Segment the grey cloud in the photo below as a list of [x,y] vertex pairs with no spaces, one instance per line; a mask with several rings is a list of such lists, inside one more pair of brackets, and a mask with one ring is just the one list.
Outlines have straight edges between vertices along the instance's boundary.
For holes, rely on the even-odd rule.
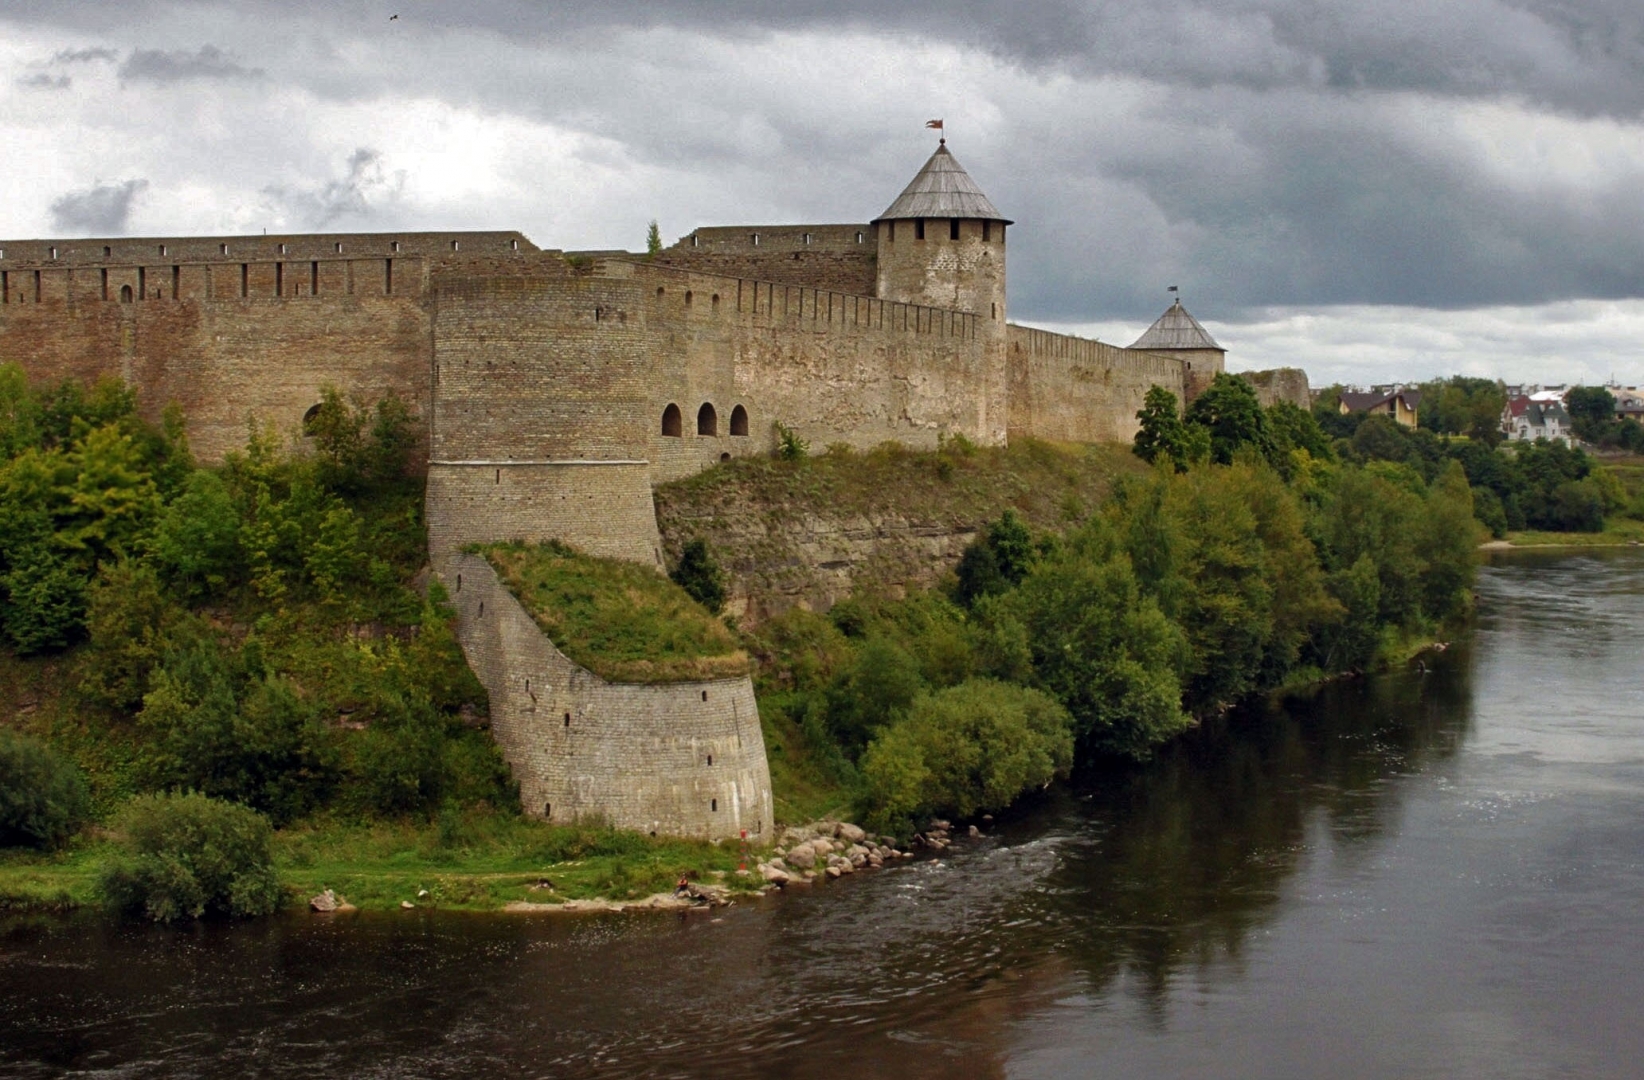
[[88,63],[96,61],[111,62],[118,60],[118,53],[112,49],[100,47],[87,48],[70,50],[62,50],[53,55],[52,62],[58,64]]
[[41,72],[18,80],[20,86],[32,89],[60,90],[69,88],[72,84],[72,78],[67,75],[53,75]]
[[383,168],[381,152],[368,147],[359,147],[348,158],[346,175],[308,189],[277,186],[266,187],[263,192],[276,211],[291,216],[308,228],[322,229],[344,220],[363,221],[374,217],[384,204],[392,204],[403,191],[406,177],[401,171],[389,175]]
[[116,235],[124,233],[136,197],[148,187],[147,179],[132,179],[118,183],[100,184],[88,189],[63,195],[51,203],[50,210],[55,230],[66,235]]
[[162,85],[197,79],[223,80],[258,78],[263,75],[262,69],[244,67],[216,46],[206,45],[194,52],[137,49],[133,51],[118,68],[121,84],[146,81]]

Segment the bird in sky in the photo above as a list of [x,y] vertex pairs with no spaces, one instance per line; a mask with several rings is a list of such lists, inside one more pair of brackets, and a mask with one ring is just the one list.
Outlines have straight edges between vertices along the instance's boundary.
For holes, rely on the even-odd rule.
[[395,13],[397,14],[393,14],[389,17],[389,21],[394,21],[400,18],[399,14]]

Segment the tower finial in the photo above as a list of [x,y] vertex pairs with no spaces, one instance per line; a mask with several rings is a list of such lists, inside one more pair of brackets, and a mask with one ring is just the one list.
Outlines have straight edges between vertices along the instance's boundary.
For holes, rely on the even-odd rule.
[[933,119],[927,121],[925,125],[926,129],[935,129],[943,132],[943,134],[939,139],[939,146],[945,146],[945,134],[944,121],[941,119]]

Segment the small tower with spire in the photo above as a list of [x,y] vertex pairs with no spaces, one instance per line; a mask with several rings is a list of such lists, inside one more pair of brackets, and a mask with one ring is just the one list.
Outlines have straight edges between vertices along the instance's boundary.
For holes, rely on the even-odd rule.
[[1188,397],[1192,397],[1225,369],[1226,352],[1188,311],[1178,296],[1167,310],[1129,348],[1170,356],[1187,364]]
[[975,313],[983,326],[1003,337],[1006,314],[1005,233],[1011,222],[1000,213],[945,146],[945,138],[905,189],[873,223],[877,233],[877,294],[881,299]]

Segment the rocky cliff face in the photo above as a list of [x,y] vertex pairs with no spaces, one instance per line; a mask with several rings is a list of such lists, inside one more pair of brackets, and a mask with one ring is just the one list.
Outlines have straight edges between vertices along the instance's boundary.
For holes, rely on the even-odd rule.
[[1005,448],[952,447],[920,454],[892,446],[868,454],[832,453],[795,462],[747,458],[656,490],[657,515],[668,563],[673,566],[685,541],[704,538],[729,577],[728,611],[749,627],[796,606],[824,612],[859,589],[895,595],[937,584],[954,566],[978,530],[1011,508],[1037,528],[1062,527],[1084,516],[1105,497],[1116,474],[1141,472],[1147,467],[1121,446],[1075,447],[1020,440]]

